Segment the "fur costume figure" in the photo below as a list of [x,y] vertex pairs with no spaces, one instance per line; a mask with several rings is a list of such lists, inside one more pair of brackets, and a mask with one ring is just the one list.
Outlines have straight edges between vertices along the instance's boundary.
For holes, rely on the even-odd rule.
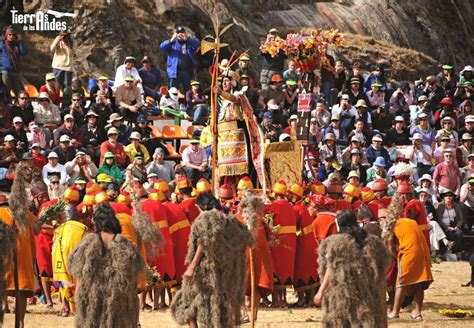
[[379,238],[369,235],[365,240],[365,244],[361,249],[351,234],[341,233],[330,237],[323,241],[318,248],[319,258],[319,274],[322,278],[326,271],[330,269],[329,285],[322,299],[322,327],[386,327],[387,319],[385,292],[385,274],[389,264],[389,257],[388,252],[383,243]]
[[[0,265],[0,295],[5,295],[6,290],[5,271],[9,266],[13,258],[13,252],[16,246],[16,238],[14,229],[0,220],[0,263],[3,263],[5,265]],[[0,310],[0,327],[3,322],[3,311]]]
[[16,178],[13,183],[11,190],[11,194],[9,198],[9,206],[14,216],[16,222],[18,223],[17,228],[20,232],[25,232],[27,229],[29,214],[28,210],[29,206],[28,197],[26,190],[27,184],[25,180],[24,171],[26,168],[21,164],[17,166],[15,173]]
[[116,235],[109,248],[105,247],[99,234],[95,233],[85,237],[69,258],[69,269],[72,274],[79,282],[76,291],[76,304],[77,310],[75,320],[75,327],[105,327],[109,328],[122,327],[135,327],[138,321],[137,302],[137,284],[138,276],[144,265],[143,259],[132,242],[120,234]]
[[200,244],[204,253],[191,279],[183,278],[183,285],[174,298],[170,308],[173,318],[181,325],[187,324],[188,320],[195,320],[203,327],[216,327],[228,328],[235,327],[240,318],[240,309],[244,302],[244,292],[245,284],[244,280],[246,267],[246,248],[253,243],[253,238],[247,227],[233,217],[227,216],[217,210],[210,210],[202,213],[193,223],[188,245],[187,264],[192,262]]

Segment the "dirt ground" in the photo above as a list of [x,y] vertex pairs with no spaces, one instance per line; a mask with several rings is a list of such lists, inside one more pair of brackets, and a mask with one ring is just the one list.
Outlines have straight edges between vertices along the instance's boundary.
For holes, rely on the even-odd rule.
[[[410,321],[408,311],[401,312],[401,319],[395,322],[390,322],[390,327],[410,327],[414,326],[425,327],[474,327],[474,319],[455,319],[442,316],[437,311],[442,308],[461,309],[474,310],[474,288],[463,288],[459,286],[470,278],[470,268],[468,262],[444,262],[433,265],[432,269],[435,281],[427,291],[425,295],[425,304],[423,314],[424,322],[416,324]],[[287,328],[300,327],[318,327],[321,321],[321,310],[313,308],[307,309],[288,309],[274,310],[266,309],[260,312],[256,327],[265,328],[283,327]],[[63,318],[57,316],[57,311],[51,312],[46,311],[43,304],[28,307],[30,313],[26,317],[26,327],[73,327],[73,317]],[[142,312],[140,320],[143,328],[160,327],[158,328],[177,327],[168,312],[164,310],[159,312]],[[14,327],[14,314],[5,314],[5,327]],[[59,310],[59,305],[55,305],[55,310]],[[293,295],[291,290],[288,295]],[[295,299],[291,296],[290,301]]]

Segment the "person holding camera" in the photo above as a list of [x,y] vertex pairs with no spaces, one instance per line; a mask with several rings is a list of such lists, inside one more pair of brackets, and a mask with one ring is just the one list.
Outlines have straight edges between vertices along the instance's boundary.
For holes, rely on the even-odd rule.
[[75,155],[74,159],[65,163],[66,172],[69,177],[69,184],[73,185],[78,177],[83,177],[87,182],[92,181],[96,177],[98,173],[98,169],[96,165],[92,161],[91,157],[82,151],[78,151]]
[[51,52],[53,52],[53,59],[52,64],[53,72],[58,82],[61,86],[63,88],[71,86],[73,74],[73,65],[74,59],[73,42],[71,37],[71,33],[64,30],[61,30],[50,46]]
[[12,135],[15,139],[17,142],[17,150],[18,150],[20,154],[25,152],[28,151],[28,140],[26,132],[24,128],[24,126],[22,118],[17,116],[13,118],[13,126],[4,134],[8,135]]
[[200,46],[200,41],[187,35],[184,27],[178,26],[175,32],[169,40],[163,41],[160,45],[160,49],[167,54],[167,73],[169,81],[169,88],[174,87],[179,88],[181,84],[185,93],[189,90],[191,81],[194,77],[194,72],[196,65],[194,54]]
[[415,179],[423,176],[424,174],[429,173],[431,174],[433,170],[432,169],[431,161],[432,157],[432,149],[430,145],[423,144],[423,137],[420,133],[415,133],[412,138],[412,145],[408,146],[406,156],[410,162],[410,166],[416,170],[416,174]]
[[22,72],[21,71],[21,66],[20,57],[27,55],[27,50],[24,42],[20,34],[17,34],[14,28],[10,25],[5,28],[3,32],[3,40],[0,40],[0,69],[2,76],[2,81],[8,90],[7,94],[9,94],[12,89],[16,95],[22,90],[24,89]]

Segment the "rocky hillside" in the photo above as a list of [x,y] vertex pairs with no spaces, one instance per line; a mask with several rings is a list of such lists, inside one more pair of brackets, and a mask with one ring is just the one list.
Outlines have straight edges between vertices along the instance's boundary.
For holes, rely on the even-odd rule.
[[[464,64],[474,63],[474,48],[466,45],[474,33],[474,26],[471,22],[474,14],[474,2],[461,0],[374,0],[370,1],[358,0],[321,1],[301,0],[223,0],[219,1],[201,0],[92,0],[44,1],[30,0],[25,2],[27,11],[42,8],[78,13],[77,18],[67,20],[72,27],[77,55],[77,71],[80,76],[102,73],[112,75],[116,66],[129,54],[141,59],[144,54],[150,54],[162,69],[166,58],[159,50],[159,43],[170,36],[176,25],[183,25],[199,39],[212,32],[211,15],[217,14],[223,24],[232,23],[236,24],[224,36],[225,42],[230,42],[231,46],[227,51],[251,49],[250,56],[256,58],[259,43],[270,27],[277,27],[284,33],[302,28],[335,27],[347,33],[347,43],[339,55],[347,61],[358,60],[367,65],[378,62],[386,63],[391,69],[391,77],[398,79],[416,79],[429,73],[441,62],[450,61],[460,70]],[[26,37],[32,50],[25,63],[29,80],[39,83],[48,67],[52,57],[47,48],[55,35],[31,32]],[[254,60],[251,64],[258,69],[258,61]]]

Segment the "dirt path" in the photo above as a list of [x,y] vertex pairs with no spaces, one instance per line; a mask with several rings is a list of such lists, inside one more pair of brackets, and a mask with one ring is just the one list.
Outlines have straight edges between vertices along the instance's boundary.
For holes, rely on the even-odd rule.
[[[390,323],[390,327],[410,327],[414,326],[425,327],[474,327],[474,319],[453,319],[442,316],[437,311],[442,308],[458,308],[474,310],[474,288],[461,288],[460,284],[467,281],[470,274],[470,268],[467,262],[444,262],[440,264],[435,264],[432,269],[435,281],[425,294],[424,323],[416,324],[409,321],[409,312],[402,312],[400,321]],[[260,312],[257,327],[264,328],[282,327],[286,328],[301,327],[318,327],[321,320],[321,311],[317,309],[294,309],[272,310],[267,309]],[[26,327],[73,327],[73,317],[62,318],[53,313],[46,312],[43,305],[29,306],[30,313],[26,318]],[[172,320],[169,314],[165,311],[152,313],[146,312],[141,314],[141,323],[143,328],[160,327],[158,328],[178,327]],[[14,314],[6,314],[4,327],[14,327]],[[59,311],[59,306],[55,306]]]

